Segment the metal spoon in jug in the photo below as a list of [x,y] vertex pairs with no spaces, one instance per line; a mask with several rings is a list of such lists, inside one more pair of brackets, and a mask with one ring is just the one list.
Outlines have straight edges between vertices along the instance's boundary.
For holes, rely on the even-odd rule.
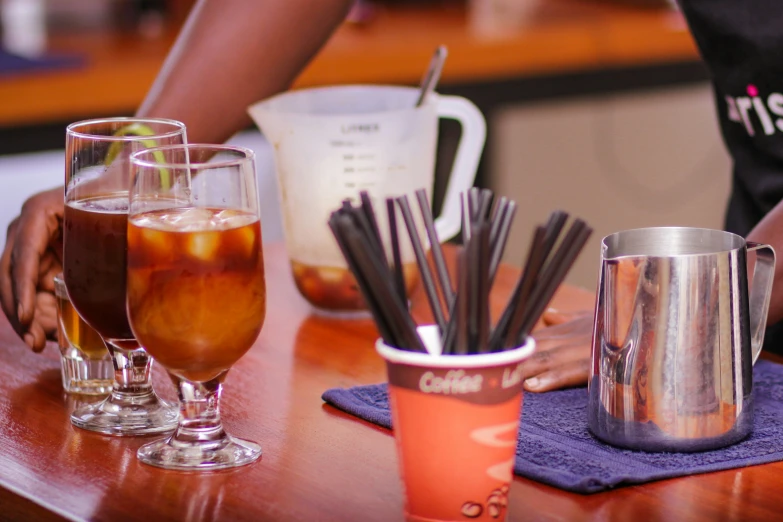
[[439,80],[448,52],[445,45],[441,45],[436,48],[425,75],[420,85],[420,93],[415,107],[421,106],[429,95],[435,88]]

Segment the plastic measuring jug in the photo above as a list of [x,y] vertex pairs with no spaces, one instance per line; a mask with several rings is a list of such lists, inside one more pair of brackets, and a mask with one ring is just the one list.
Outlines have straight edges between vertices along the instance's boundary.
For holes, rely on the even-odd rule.
[[[439,118],[455,119],[461,124],[462,132],[446,191],[441,215],[436,217],[436,229],[442,242],[454,237],[461,230],[459,195],[472,186],[486,137],[486,122],[477,107],[465,98],[432,93],[421,107],[415,107],[419,91],[411,87],[358,85],[325,87],[290,91],[249,106],[249,113],[273,147],[282,208],[285,239],[295,281],[300,292],[317,310],[342,313],[366,310],[364,303],[327,223],[330,215],[345,199],[358,200],[359,191],[366,190],[372,199],[383,236],[389,232],[384,198],[413,193],[424,187],[432,198]],[[410,290],[417,278],[414,254],[408,240],[403,235],[401,245],[406,279]],[[399,230],[405,230],[400,219]]]

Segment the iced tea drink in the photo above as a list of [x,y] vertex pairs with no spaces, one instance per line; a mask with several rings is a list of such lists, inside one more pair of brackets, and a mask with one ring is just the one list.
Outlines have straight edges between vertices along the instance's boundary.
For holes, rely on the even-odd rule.
[[64,224],[64,277],[72,303],[86,322],[96,330],[105,339],[132,339],[133,335],[128,322],[125,305],[126,293],[126,272],[128,204],[127,192],[70,201],[65,205]]
[[259,219],[256,215],[236,210],[197,208],[181,208],[137,214],[130,219],[128,231],[128,311],[134,333],[150,354],[174,375],[189,381],[206,382],[221,376],[250,348],[260,332],[265,316],[265,284]]
[[87,324],[79,315],[67,297],[63,297],[57,296],[57,303],[60,314],[60,320],[58,326],[58,341],[61,351],[71,345],[84,354],[85,358],[92,359],[105,359],[108,355],[108,351],[103,340],[98,333]]
[[178,426],[170,437],[143,445],[136,453],[142,463],[162,468],[191,471],[210,471],[247,465],[257,461],[263,452],[258,444],[233,437],[222,427],[219,405],[225,374],[253,345],[263,325],[266,309],[266,292],[254,153],[249,149],[225,145],[191,144],[151,148],[130,155],[135,179],[130,192],[130,215],[128,233],[128,316],[135,336],[155,359],[165,367],[177,387],[180,404]]
[[113,381],[109,397],[99,403],[83,405],[73,411],[70,422],[76,427],[112,436],[130,436],[160,433],[176,427],[177,411],[155,394],[150,381],[151,359],[134,338],[128,322],[126,307],[127,237],[130,191],[134,178],[129,161],[132,152],[158,145],[180,144],[186,141],[184,124],[176,121],[152,118],[102,118],[73,123],[67,127],[65,149],[65,204],[63,226],[63,279],[73,306],[84,321],[98,333],[105,343],[110,354]]
[[61,373],[63,388],[66,392],[87,395],[104,395],[110,392],[114,373],[111,358],[103,340],[98,333],[85,323],[76,311],[69,299],[61,273],[54,277],[55,296],[57,300],[57,316],[58,320],[57,337],[61,358]]

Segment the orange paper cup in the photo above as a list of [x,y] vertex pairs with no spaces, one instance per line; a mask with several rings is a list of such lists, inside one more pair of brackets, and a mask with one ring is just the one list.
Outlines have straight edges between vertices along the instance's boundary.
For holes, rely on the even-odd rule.
[[376,343],[377,352],[386,360],[392,420],[406,499],[406,520],[419,522],[430,521],[504,520],[506,515],[507,495],[512,476],[522,399],[522,377],[520,365],[535,350],[535,341],[531,338],[522,346],[504,352],[478,355],[440,355],[440,343],[435,325],[417,329],[430,354],[411,352],[388,346],[380,340]]

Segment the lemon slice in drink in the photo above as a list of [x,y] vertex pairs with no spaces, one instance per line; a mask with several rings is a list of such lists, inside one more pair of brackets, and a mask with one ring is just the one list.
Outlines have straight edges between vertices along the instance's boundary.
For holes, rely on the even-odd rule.
[[[112,135],[117,136],[154,136],[156,133],[147,125],[140,123],[132,123],[121,128]],[[119,154],[123,143],[118,141],[112,143],[108,150],[104,163],[107,167],[114,161]],[[168,189],[171,185],[170,174],[168,169],[161,168],[160,171],[162,189]],[[158,146],[157,140],[149,139],[147,140],[140,140],[145,148],[150,148]],[[165,157],[161,151],[154,151],[153,155],[157,163],[161,164],[165,162]]]

